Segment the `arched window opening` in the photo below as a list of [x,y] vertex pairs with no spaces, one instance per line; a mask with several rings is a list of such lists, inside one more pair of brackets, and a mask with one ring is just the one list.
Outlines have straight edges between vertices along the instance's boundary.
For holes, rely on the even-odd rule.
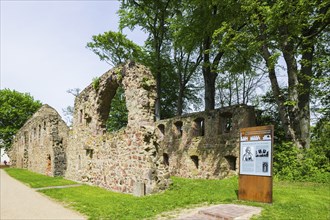
[[107,120],[106,121],[106,130],[110,132],[117,131],[126,126],[127,126],[128,120],[128,111],[126,105],[126,100],[124,88],[121,86],[119,86],[115,93],[113,97],[109,97],[111,98],[110,108]]
[[176,130],[175,132],[177,137],[179,138],[182,137],[183,131],[183,123],[182,121],[178,121],[174,123]]
[[165,166],[169,166],[169,155],[167,153],[163,153],[163,163]]
[[37,136],[37,131],[35,126],[33,129],[33,138],[35,139]]
[[39,125],[38,128],[38,136],[39,140],[41,136],[41,132],[42,130],[41,125]]
[[220,118],[219,127],[220,125],[219,132],[220,134],[229,133],[232,129],[232,113],[228,112],[224,112],[226,113],[222,113],[220,114]]
[[229,155],[227,156],[225,156],[225,158],[227,162],[229,165],[230,170],[236,171],[236,163],[237,157]]
[[79,114],[79,123],[82,123],[83,119],[83,111],[84,110],[80,109]]
[[205,134],[205,122],[204,118],[198,118],[194,120],[193,128],[194,130],[194,136],[204,136]]
[[164,124],[160,124],[159,123],[158,128],[162,135],[165,135],[165,125]]
[[199,168],[199,160],[198,156],[194,155],[190,156],[190,157],[194,164],[197,169]]

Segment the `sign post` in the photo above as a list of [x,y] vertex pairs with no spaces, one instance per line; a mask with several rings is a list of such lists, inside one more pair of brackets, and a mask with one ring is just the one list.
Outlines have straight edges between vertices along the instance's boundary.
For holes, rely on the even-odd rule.
[[240,161],[239,184],[238,196],[240,200],[245,200],[272,203],[272,190],[273,184],[272,175],[273,159],[272,161],[273,149],[273,138],[274,130],[272,125],[270,126],[263,126],[244,128],[240,129]]

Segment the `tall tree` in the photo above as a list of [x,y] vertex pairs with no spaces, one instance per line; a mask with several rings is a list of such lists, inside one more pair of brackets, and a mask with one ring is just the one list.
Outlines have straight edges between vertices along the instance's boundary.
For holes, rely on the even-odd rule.
[[[244,24],[243,19],[239,20],[238,11],[240,9],[239,4],[233,1],[191,0],[184,0],[182,1],[184,11],[182,13],[183,21],[181,25],[177,25],[178,29],[178,33],[177,34],[185,48],[194,48],[202,53],[202,71],[204,82],[204,87],[205,91],[204,95],[205,105],[205,110],[210,110],[215,108],[215,84],[219,71],[219,65],[225,55],[227,48],[226,44],[233,38],[235,37],[235,32],[226,32],[222,27],[224,24],[231,27],[234,30],[239,31]],[[216,31],[220,29],[224,31]]]
[[149,61],[147,62],[156,79],[157,98],[155,105],[155,112],[156,118],[158,121],[161,117],[162,84],[162,78],[167,69],[166,65],[169,51],[168,44],[168,25],[167,19],[171,18],[174,14],[174,9],[178,2],[171,0],[161,0],[157,1],[149,0],[121,0],[121,4],[119,12],[120,20],[120,28],[122,29],[126,27],[133,29],[138,26],[144,31],[148,33],[148,38],[145,45],[148,52]]
[[175,47],[173,51],[174,55],[173,61],[175,70],[173,71],[175,72],[178,79],[179,85],[179,89],[178,93],[176,111],[177,115],[182,115],[185,105],[185,104],[184,100],[187,98],[191,98],[191,93],[189,93],[189,89],[190,84],[189,83],[192,78],[194,74],[196,74],[198,68],[202,60],[202,56],[203,55],[194,53],[194,51],[185,52],[184,48],[182,47]]
[[[330,20],[329,8],[330,3],[326,1],[313,0],[287,1],[269,1],[245,0],[243,3],[251,23],[251,30],[254,32],[259,44],[259,51],[267,66],[272,89],[278,108],[281,120],[287,137],[295,142],[298,147],[303,147],[308,148],[310,144],[310,108],[312,85],[313,80],[317,75],[317,61],[326,59],[324,54],[315,53],[318,46],[325,46],[324,42],[320,41],[322,35],[329,35],[328,28]],[[286,67],[286,74],[288,78],[288,99],[282,94],[278,79],[276,65],[279,61],[278,56],[283,56]]]
[[16,133],[24,124],[41,106],[41,102],[35,100],[32,96],[27,93],[21,93],[14,90],[6,89],[2,89],[4,90],[0,90],[0,138],[1,142],[0,148],[5,148],[6,151],[10,148],[13,138]]

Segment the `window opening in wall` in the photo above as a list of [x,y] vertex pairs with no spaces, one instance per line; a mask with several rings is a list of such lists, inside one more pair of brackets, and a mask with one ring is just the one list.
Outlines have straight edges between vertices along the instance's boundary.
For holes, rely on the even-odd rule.
[[92,121],[91,115],[90,117],[89,115],[85,113],[84,117],[86,122],[86,126],[87,125]]
[[219,133],[229,133],[232,129],[232,113],[226,112],[225,113],[221,113],[220,118],[220,124],[219,122],[220,126]]
[[88,156],[91,160],[93,157],[93,149],[86,149],[86,156]]
[[79,154],[78,159],[78,169],[80,170],[82,166],[81,157]]
[[79,123],[82,123],[83,117],[83,111],[84,110],[80,109],[79,116]]
[[44,131],[46,131],[46,121],[44,121],[43,126]]
[[199,167],[199,160],[198,156],[194,155],[193,155],[190,157],[191,159],[194,163],[196,168],[198,169]]
[[28,144],[29,142],[29,135],[27,131],[25,131],[24,134],[24,144]]
[[159,123],[158,128],[162,135],[165,135],[165,125],[161,124],[160,125]]
[[229,155],[230,156],[225,156],[225,158],[229,165],[230,170],[236,171],[236,163],[237,157]]
[[167,153],[163,153],[163,163],[165,166],[169,166],[169,155]]
[[110,108],[110,112],[108,113],[108,117],[106,121],[106,130],[110,132],[117,131],[124,127],[126,127],[128,122],[128,112],[126,104],[126,100],[125,91],[123,87],[119,86],[115,92],[114,96],[111,99]]
[[232,127],[232,118],[231,117],[229,118],[230,117],[226,118],[225,132],[230,132],[230,131]]
[[182,137],[183,131],[183,122],[182,121],[178,121],[174,123],[176,130],[177,137]]
[[205,122],[204,118],[198,118],[194,120],[194,136],[204,136],[205,134]]
[[51,155],[49,154],[47,154],[47,162],[46,175],[51,175]]
[[36,138],[36,132],[37,132],[35,127],[33,130],[33,137]]
[[41,134],[41,125],[39,125],[38,137],[40,140]]

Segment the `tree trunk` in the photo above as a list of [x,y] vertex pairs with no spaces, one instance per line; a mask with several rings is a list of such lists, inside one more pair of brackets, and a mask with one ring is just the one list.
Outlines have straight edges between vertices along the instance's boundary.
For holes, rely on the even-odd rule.
[[161,114],[160,116],[161,112],[161,105],[160,101],[161,95],[161,72],[159,71],[157,71],[156,76],[156,91],[157,95],[155,103],[155,117],[156,121],[160,120]]
[[289,119],[289,118],[285,104],[285,98],[280,89],[277,79],[276,74],[275,67],[271,60],[270,61],[271,55],[266,45],[263,45],[262,50],[262,56],[265,60],[268,71],[269,77],[271,84],[273,94],[275,98],[276,104],[277,104],[279,113],[280,119],[282,123],[286,138],[289,140],[295,140],[295,134],[290,124]]
[[299,141],[304,148],[310,148],[310,103],[311,83],[311,79],[310,79],[313,75],[312,69],[312,65],[314,50],[313,44],[309,41],[305,41],[302,45],[302,51],[301,74],[298,75],[298,80],[302,88],[299,88],[300,92],[298,98],[298,104],[299,112],[298,116],[299,120],[299,125],[301,133],[299,139]]
[[211,38],[207,36],[204,40],[203,45],[203,51],[204,49],[203,58],[203,66],[202,70],[204,79],[204,86],[205,92],[204,96],[205,102],[205,110],[213,110],[215,107],[215,82],[217,75],[216,71],[212,71],[212,65],[210,61],[210,58],[209,51],[211,47]]
[[294,141],[296,145],[300,148],[308,148],[309,146],[310,109],[309,105],[310,101],[310,79],[308,79],[312,74],[311,64],[313,51],[312,51],[310,45],[303,44],[303,48],[302,58],[303,62],[300,64],[302,65],[300,74],[298,71],[296,59],[294,55],[294,49],[293,45],[287,44],[284,48],[283,53],[287,66],[287,70],[289,86],[289,97],[290,101],[289,110],[289,114],[291,125],[295,133],[295,137]]
[[185,90],[184,86],[180,85],[182,84],[180,83],[179,93],[178,97],[177,106],[177,115],[180,116],[182,115],[183,110],[183,106],[184,90]]

